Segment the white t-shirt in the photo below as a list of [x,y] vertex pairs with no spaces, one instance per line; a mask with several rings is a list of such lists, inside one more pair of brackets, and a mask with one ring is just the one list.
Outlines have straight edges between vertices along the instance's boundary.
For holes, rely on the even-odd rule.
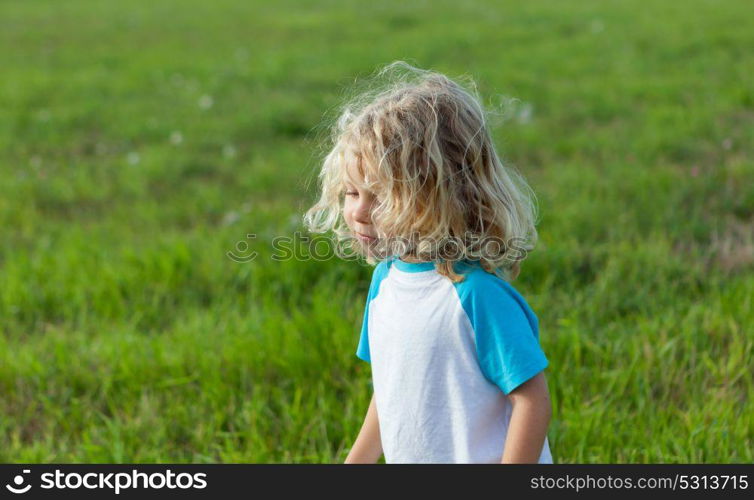
[[[454,283],[437,272],[432,262],[410,263],[391,257],[377,264],[372,276],[357,353],[358,357],[371,363],[373,385],[385,463],[499,463],[502,457],[512,409],[508,393],[546,368],[548,361],[539,344],[538,320],[521,295],[506,281],[485,271],[475,260],[456,263],[456,271],[466,274],[465,281]],[[553,463],[546,438],[539,463]]]

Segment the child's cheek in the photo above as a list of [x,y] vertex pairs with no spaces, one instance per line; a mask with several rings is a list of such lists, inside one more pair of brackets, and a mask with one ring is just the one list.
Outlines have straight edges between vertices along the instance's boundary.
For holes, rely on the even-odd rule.
[[342,210],[344,218],[348,219],[349,205],[348,198],[346,198],[343,202],[342,206]]
[[352,219],[350,215],[352,211],[350,205],[348,198],[345,199],[343,206],[343,216],[347,225],[349,229],[353,230],[353,223]]

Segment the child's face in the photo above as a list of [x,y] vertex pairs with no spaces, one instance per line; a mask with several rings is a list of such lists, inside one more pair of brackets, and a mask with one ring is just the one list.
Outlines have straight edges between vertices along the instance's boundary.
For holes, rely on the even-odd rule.
[[[343,215],[347,225],[351,231],[354,237],[367,247],[372,246],[377,240],[377,232],[372,222],[372,212],[377,200],[374,194],[361,188],[357,188],[354,183],[347,178],[345,182],[345,197],[343,207]],[[349,173],[356,179],[361,180],[355,169],[349,169]]]

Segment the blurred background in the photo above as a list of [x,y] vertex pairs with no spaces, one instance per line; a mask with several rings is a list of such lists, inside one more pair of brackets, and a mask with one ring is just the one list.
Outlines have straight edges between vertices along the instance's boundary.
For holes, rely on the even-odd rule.
[[555,463],[754,462],[753,348],[754,344],[754,14],[751,1],[684,1],[371,2],[95,1],[4,0],[0,12],[0,462],[341,462],[359,431],[371,394],[369,365],[354,356],[371,270],[365,263],[326,259],[272,259],[272,238],[303,231],[301,216],[314,199],[326,117],[354,84],[395,59],[473,80],[497,119],[493,134],[503,159],[526,177],[540,200],[540,241],[514,284],[538,314],[554,413],[548,437]]

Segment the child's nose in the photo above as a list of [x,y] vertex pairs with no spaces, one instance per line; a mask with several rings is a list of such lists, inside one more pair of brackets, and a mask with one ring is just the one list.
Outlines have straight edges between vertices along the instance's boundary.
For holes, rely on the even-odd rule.
[[369,224],[371,221],[371,202],[367,202],[362,199],[359,202],[354,212],[353,216],[356,221],[362,224]]

